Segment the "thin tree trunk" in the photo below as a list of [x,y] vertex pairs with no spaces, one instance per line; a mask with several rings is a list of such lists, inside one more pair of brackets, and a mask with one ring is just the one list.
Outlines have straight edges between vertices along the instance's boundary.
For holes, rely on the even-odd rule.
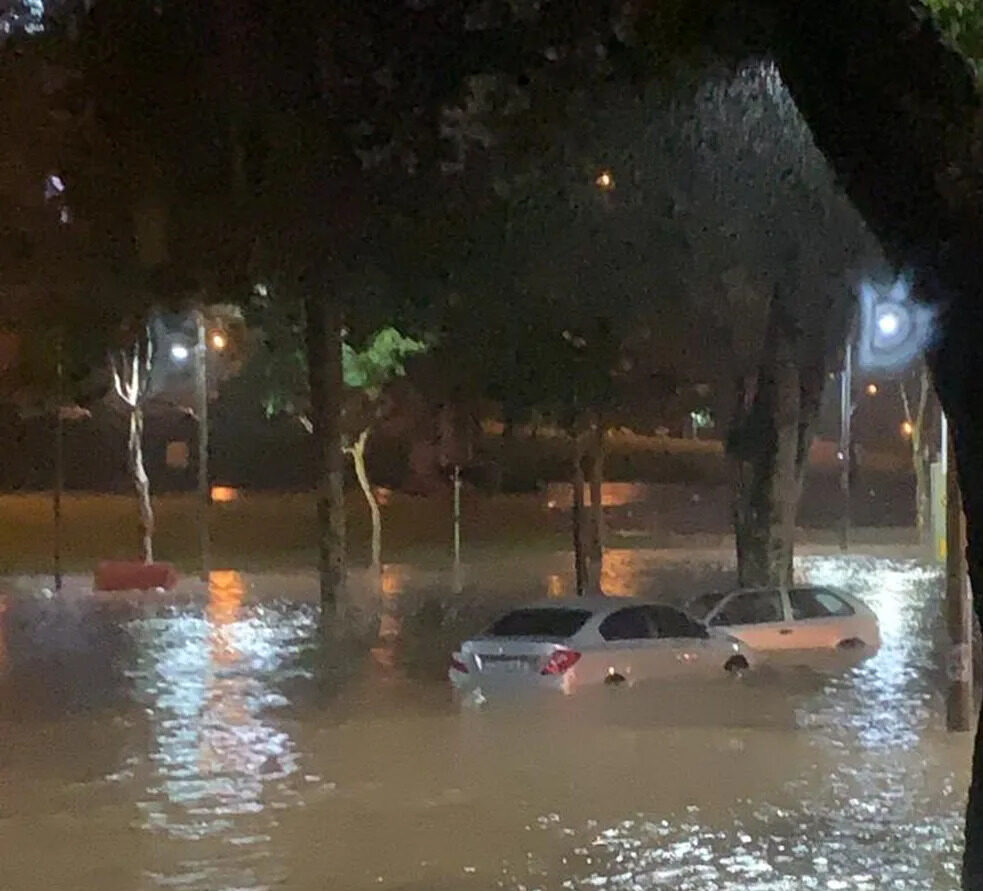
[[920,544],[929,544],[931,540],[931,533],[929,521],[930,508],[929,493],[929,470],[921,454],[915,460],[916,514],[916,523]]
[[909,425],[911,430],[910,439],[913,472],[915,477],[915,494],[916,524],[921,544],[930,545],[931,537],[929,526],[930,503],[929,480],[929,467],[926,459],[925,434],[926,410],[930,385],[927,365],[923,364],[919,376],[919,393],[917,407],[913,413],[905,383],[902,381],[899,386],[905,419]]
[[317,445],[317,485],[318,565],[323,619],[343,608],[346,575],[345,550],[344,459],[342,448],[341,413],[343,395],[342,358],[342,316],[339,304],[325,295],[308,292],[305,298],[306,332],[309,384],[311,397],[311,420]]
[[148,390],[153,358],[153,340],[145,328],[141,336],[137,338],[130,348],[110,357],[110,365],[115,392],[129,412],[129,429],[127,443],[127,461],[137,496],[139,513],[140,551],[142,560],[146,563],[153,563],[153,549],[154,517],[150,495],[150,484],[143,457],[143,432],[144,426],[143,403]]
[[139,522],[138,526],[141,558],[145,564],[153,563],[153,550],[154,516],[151,499],[149,478],[145,468],[143,453],[143,433],[144,423],[142,407],[138,405],[130,411],[128,445],[128,462],[132,479],[138,500]]
[[590,501],[588,548],[587,558],[589,574],[588,584],[590,592],[598,594],[602,593],[601,581],[602,577],[605,532],[602,493],[604,473],[604,431],[598,424],[591,432],[588,456],[590,463],[589,481]]
[[575,591],[578,597],[586,594],[587,572],[584,535],[584,492],[585,480],[583,468],[583,453],[580,437],[574,436],[574,455],[572,479],[572,526],[575,578]]
[[368,427],[361,432],[355,443],[347,450],[351,455],[356,476],[369,508],[371,519],[371,568],[374,574],[381,574],[382,568],[381,558],[382,544],[382,520],[380,508],[371,486],[368,476],[365,458],[366,446],[370,431]]

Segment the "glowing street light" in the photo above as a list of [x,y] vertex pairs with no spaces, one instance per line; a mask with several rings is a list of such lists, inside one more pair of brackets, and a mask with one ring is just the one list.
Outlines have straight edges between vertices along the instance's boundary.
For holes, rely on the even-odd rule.
[[223,351],[227,345],[227,336],[220,330],[213,330],[209,337],[210,344],[212,348],[218,351]]
[[860,365],[869,370],[897,373],[908,367],[929,342],[933,330],[934,314],[930,307],[920,304],[911,297],[909,281],[902,275],[887,287],[864,281],[860,287],[860,327],[858,339],[858,357]]
[[876,396],[879,391],[878,386],[874,383],[869,383],[866,388],[866,392],[868,396]]
[[881,311],[877,320],[877,324],[878,332],[886,338],[892,338],[896,336],[900,329],[902,324],[902,320],[898,311],[893,308],[888,308]]
[[597,187],[604,191],[610,191],[614,189],[615,183],[613,175],[610,170],[603,170],[598,175],[595,180]]
[[182,363],[186,362],[190,355],[190,350],[188,346],[182,343],[173,343],[170,348],[170,356],[175,362]]
[[905,438],[911,438],[914,432],[914,426],[912,422],[905,420],[901,425],[900,429],[901,435]]

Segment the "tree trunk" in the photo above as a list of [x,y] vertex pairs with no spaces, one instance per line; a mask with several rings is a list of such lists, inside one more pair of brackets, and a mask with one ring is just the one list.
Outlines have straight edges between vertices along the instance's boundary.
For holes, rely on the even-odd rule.
[[[936,384],[954,439],[955,453],[966,523],[968,567],[977,621],[983,620],[983,413],[983,391],[974,383],[983,377],[983,354],[969,336],[958,336],[950,326],[946,331],[946,343],[935,358]],[[969,891],[983,890],[983,732],[983,722],[978,722],[977,727],[965,829],[965,848],[963,870],[963,888]],[[974,310],[976,328],[969,331],[983,330],[983,318]]]
[[575,591],[578,596],[582,596],[586,593],[587,571],[584,535],[584,492],[585,480],[583,468],[583,454],[581,441],[579,437],[574,437],[574,455],[572,479],[572,526],[574,557],[575,581]]
[[602,575],[605,532],[602,493],[604,473],[604,431],[599,425],[591,431],[588,453],[590,464],[589,480],[590,500],[587,559],[588,569],[588,588],[591,593],[602,594]]
[[[977,617],[983,613],[983,387],[983,351],[978,340],[983,326],[983,269],[980,264],[983,223],[983,166],[980,162],[981,101],[976,77],[964,60],[942,39],[922,5],[911,0],[829,0],[819,3],[775,4],[779,14],[772,46],[783,77],[815,140],[892,262],[912,273],[917,295],[940,308],[940,325],[930,358],[936,388],[952,429],[967,526],[967,555]],[[966,891],[983,890],[983,722],[978,724],[967,810],[962,884]]]
[[362,431],[354,444],[348,450],[352,457],[355,473],[369,508],[371,519],[371,570],[376,575],[381,574],[382,521],[380,508],[369,481],[365,459],[366,446],[370,431],[368,427]]
[[931,544],[930,506],[929,467],[925,461],[923,454],[919,454],[915,457],[914,466],[916,497],[916,523],[920,544],[927,545]]
[[338,303],[322,294],[308,293],[305,297],[306,339],[313,434],[317,444],[318,465],[317,474],[318,565],[323,619],[343,608],[346,575],[345,556],[344,457],[342,447],[341,414],[343,395],[342,356],[342,314]]
[[138,405],[130,410],[128,445],[128,464],[138,501],[139,519],[138,527],[140,554],[142,561],[147,564],[154,561],[153,550],[154,516],[150,493],[150,482],[145,467],[143,453],[143,435],[144,421],[142,407]]
[[784,311],[777,293],[772,302],[753,401],[749,407],[739,408],[728,446],[735,468],[735,496],[734,519],[739,581],[742,586],[783,586],[791,583],[796,517],[811,436],[811,429],[822,389],[814,380],[824,378],[824,367],[807,375],[801,370],[797,357],[797,333],[793,322]]
[[916,525],[919,535],[919,541],[922,545],[931,546],[931,532],[929,527],[930,509],[930,469],[925,442],[926,410],[930,385],[927,366],[923,363],[919,376],[919,389],[918,400],[913,410],[904,381],[899,386],[905,419],[911,428],[910,439],[913,472],[915,477],[915,493]]

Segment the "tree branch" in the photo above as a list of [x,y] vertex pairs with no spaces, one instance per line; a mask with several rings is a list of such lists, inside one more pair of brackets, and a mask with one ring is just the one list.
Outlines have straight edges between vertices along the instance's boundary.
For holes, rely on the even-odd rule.
[[913,423],[908,395],[904,382],[900,380],[899,385],[899,389],[901,397],[905,418],[908,423]]
[[123,390],[122,373],[116,358],[110,353],[108,358],[113,380],[114,389],[119,398],[124,402],[128,402]]
[[924,419],[929,391],[929,379],[927,366],[924,362],[921,367],[920,380],[920,393],[916,424],[920,432],[921,431]]

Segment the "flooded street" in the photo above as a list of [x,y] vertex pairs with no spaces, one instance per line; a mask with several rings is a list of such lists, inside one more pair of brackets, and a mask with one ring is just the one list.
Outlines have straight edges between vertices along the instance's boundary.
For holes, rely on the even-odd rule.
[[[176,602],[7,597],[0,605],[0,887],[8,891],[43,889],[398,889],[410,891],[465,889],[831,889],[955,889],[971,740],[945,734],[937,654],[940,577],[913,562],[870,558],[811,557],[799,569],[811,582],[841,585],[864,599],[879,615],[884,646],[872,660],[838,675],[790,667],[737,681],[601,691],[580,697],[468,706],[456,704],[443,677],[449,648],[508,601],[480,585],[457,600],[394,570],[383,579],[388,611],[367,641],[319,646],[316,610],[287,583],[257,592],[237,572],[214,573],[208,596]],[[690,564],[671,567],[614,552],[607,576],[614,593],[702,591],[720,575]],[[510,585],[513,599],[563,591],[561,575],[529,569],[529,585]]]

